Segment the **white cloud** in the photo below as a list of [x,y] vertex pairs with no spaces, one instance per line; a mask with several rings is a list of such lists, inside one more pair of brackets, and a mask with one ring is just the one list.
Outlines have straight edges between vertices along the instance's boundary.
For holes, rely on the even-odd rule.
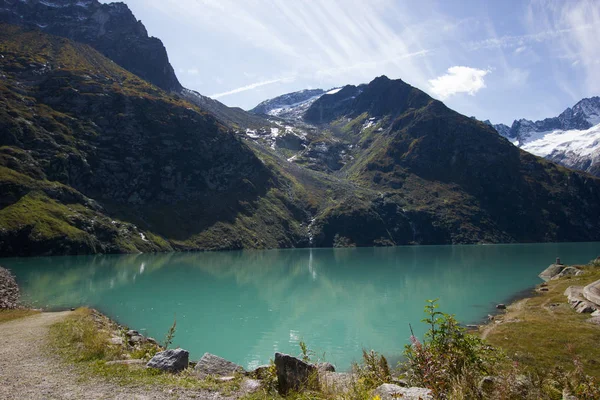
[[453,66],[448,69],[447,74],[438,77],[434,79],[429,80],[430,88],[433,93],[443,99],[458,93],[467,93],[472,96],[476,94],[480,90],[486,87],[484,77],[492,71],[462,66]]
[[296,78],[278,78],[280,79],[275,79],[257,82],[225,92],[215,94],[208,96],[215,99],[239,93],[246,91],[255,89],[262,86],[283,82],[291,82]]

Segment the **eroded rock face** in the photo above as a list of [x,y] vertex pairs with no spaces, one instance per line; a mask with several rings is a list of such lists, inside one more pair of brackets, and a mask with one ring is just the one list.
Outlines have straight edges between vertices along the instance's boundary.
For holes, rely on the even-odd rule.
[[187,368],[189,363],[189,352],[185,350],[181,349],[172,349],[157,353],[147,364],[148,367],[159,369],[164,371],[173,372],[179,372]]
[[243,373],[244,371],[243,367],[215,355],[206,352],[195,367],[195,372],[201,376],[207,376],[211,375],[216,376],[228,376],[233,375],[236,373]]
[[418,388],[414,387],[408,388],[404,388],[397,385],[391,384],[383,384],[373,391],[373,396],[379,396],[383,400],[394,400],[400,398],[406,400],[434,400],[430,390],[425,388]]
[[90,45],[124,68],[163,89],[169,91],[178,91],[182,88],[169,61],[165,47],[159,39],[149,36],[142,22],[137,20],[125,3],[115,3],[103,4],[96,0],[53,0],[49,2],[34,0],[22,0],[18,1],[0,0],[0,21],[40,29],[51,34],[64,37]]
[[316,366],[305,362],[299,359],[286,354],[279,353],[275,353],[275,364],[277,373],[278,385],[278,392],[283,395],[284,395],[291,391],[300,391],[303,389],[311,386],[311,384],[318,385],[318,370]]
[[19,288],[16,282],[14,277],[10,271],[4,268],[0,267],[0,309],[13,309],[18,308],[18,302],[20,294]]

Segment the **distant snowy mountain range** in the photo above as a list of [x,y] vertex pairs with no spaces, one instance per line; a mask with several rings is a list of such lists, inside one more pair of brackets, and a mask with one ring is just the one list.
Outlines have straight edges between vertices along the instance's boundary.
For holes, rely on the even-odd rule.
[[524,119],[515,120],[511,127],[503,124],[492,124],[488,121],[500,134],[522,149],[538,156],[544,157],[568,167],[583,170],[600,177],[600,97],[584,98],[571,108],[567,109],[557,117],[549,118],[539,121],[532,121]]
[[335,88],[328,91],[320,89],[307,89],[282,95],[274,98],[263,101],[250,111],[250,113],[260,115],[266,115],[278,117],[285,119],[301,119],[305,112],[309,109],[312,104],[322,96],[326,94],[335,94],[342,88]]

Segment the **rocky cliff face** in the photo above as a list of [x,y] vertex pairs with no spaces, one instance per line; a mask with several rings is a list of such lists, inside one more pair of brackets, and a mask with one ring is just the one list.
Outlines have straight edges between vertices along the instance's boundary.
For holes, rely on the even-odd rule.
[[20,25],[31,28],[36,28],[50,34],[61,36],[90,45],[125,69],[167,91],[180,91],[182,88],[169,62],[166,50],[160,40],[149,36],[142,22],[137,20],[127,6],[123,3],[115,3],[103,4],[96,0],[0,0],[0,22]]

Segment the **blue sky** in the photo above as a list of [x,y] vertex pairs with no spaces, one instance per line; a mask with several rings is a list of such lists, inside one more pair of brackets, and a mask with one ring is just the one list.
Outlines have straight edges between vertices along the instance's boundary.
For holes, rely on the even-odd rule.
[[516,118],[539,119],[556,115],[582,98],[600,94],[600,1],[592,0],[529,1],[381,0],[125,0],[138,19],[142,20],[150,35],[160,38],[167,48],[171,62],[182,84],[229,105],[249,109],[265,99],[289,92],[309,88],[327,89],[348,84],[366,83],[380,75],[401,79],[423,90],[465,115],[507,123]]

